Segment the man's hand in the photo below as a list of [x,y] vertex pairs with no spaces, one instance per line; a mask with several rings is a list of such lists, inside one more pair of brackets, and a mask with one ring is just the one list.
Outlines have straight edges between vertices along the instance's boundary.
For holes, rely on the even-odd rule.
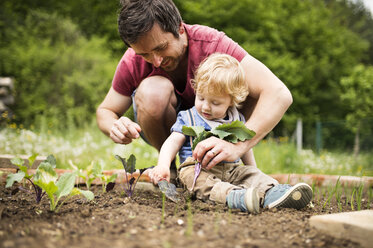
[[198,143],[193,152],[193,158],[201,163],[202,167],[208,170],[210,169],[220,162],[225,161],[232,162],[241,157],[249,148],[242,142],[234,144],[223,140],[216,137],[211,137]]
[[159,181],[164,180],[170,181],[170,171],[169,167],[162,165],[158,165],[154,167],[154,168],[146,170],[144,173],[146,173],[154,185],[157,185]]
[[140,137],[141,127],[136,123],[130,120],[130,119],[126,117],[122,117],[120,118],[114,122],[109,134],[110,138],[115,142],[121,144],[128,144],[132,142],[132,139],[135,139]]

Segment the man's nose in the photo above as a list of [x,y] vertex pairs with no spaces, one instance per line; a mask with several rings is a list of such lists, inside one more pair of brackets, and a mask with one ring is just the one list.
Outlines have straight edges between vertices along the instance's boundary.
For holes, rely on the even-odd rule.
[[153,56],[153,65],[156,67],[160,67],[161,64],[163,60],[163,57],[159,55],[155,54]]

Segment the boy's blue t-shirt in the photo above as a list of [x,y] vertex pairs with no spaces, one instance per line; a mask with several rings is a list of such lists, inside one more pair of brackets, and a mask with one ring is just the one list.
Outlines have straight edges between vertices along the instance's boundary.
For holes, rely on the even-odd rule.
[[[184,110],[186,111],[180,111],[178,114],[176,122],[174,124],[171,128],[171,132],[177,132],[182,133],[182,127],[185,126],[191,126],[191,121],[190,123],[189,117],[188,110]],[[191,157],[192,155],[192,151],[190,141],[190,136],[186,135],[186,139],[183,145],[179,151],[180,164],[184,162],[185,161],[187,157]],[[203,126],[207,132],[211,130],[211,128],[206,122],[197,112],[196,108],[192,107],[190,110],[194,118],[195,123],[194,126]],[[243,116],[241,114],[239,119],[244,120]],[[239,159],[238,157],[237,162]]]

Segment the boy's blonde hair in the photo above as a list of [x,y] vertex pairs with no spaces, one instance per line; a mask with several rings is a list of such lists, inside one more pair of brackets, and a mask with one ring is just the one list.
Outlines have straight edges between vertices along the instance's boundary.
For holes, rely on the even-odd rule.
[[249,93],[247,83],[246,85],[244,72],[239,62],[233,57],[226,54],[214,53],[207,57],[200,65],[196,71],[195,77],[192,81],[193,87],[196,93],[207,93],[219,95],[228,94],[232,97],[232,102],[237,108],[244,101]]

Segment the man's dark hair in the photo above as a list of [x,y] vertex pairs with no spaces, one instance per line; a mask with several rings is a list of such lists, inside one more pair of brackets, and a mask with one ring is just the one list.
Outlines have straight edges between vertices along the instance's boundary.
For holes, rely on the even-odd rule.
[[172,0],[120,0],[122,6],[118,18],[118,30],[121,38],[127,46],[136,42],[140,36],[151,30],[155,22],[158,23],[161,28],[166,32],[171,32],[177,39],[179,36],[179,27],[182,21],[179,11]]

